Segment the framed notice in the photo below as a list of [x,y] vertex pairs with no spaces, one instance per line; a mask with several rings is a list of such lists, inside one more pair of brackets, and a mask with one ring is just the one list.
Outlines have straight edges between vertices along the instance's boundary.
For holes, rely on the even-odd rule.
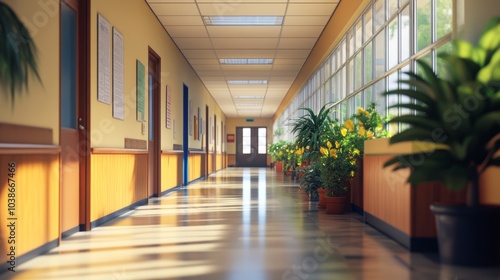
[[235,135],[233,134],[227,134],[227,143],[234,143],[235,139]]
[[137,85],[136,92],[136,117],[138,121],[145,121],[145,68],[143,64],[138,60],[136,62],[136,87]]
[[119,119],[124,120],[124,44],[123,35],[115,28],[113,28],[113,117]]
[[171,114],[172,116],[171,107],[171,103],[172,105],[171,98],[172,98],[171,95],[172,95],[170,86],[167,85],[166,88],[166,128],[170,129],[172,125],[172,119]]
[[109,22],[100,14],[98,14],[97,33],[97,70],[98,74],[97,81],[98,85],[97,92],[97,97],[98,101],[108,104],[111,104],[111,59],[110,55],[111,51],[111,27]]

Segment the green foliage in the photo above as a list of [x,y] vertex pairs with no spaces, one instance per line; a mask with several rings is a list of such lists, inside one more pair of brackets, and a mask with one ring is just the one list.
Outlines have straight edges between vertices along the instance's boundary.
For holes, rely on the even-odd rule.
[[280,141],[271,144],[269,148],[269,153],[275,162],[276,161],[282,161],[286,159],[286,150],[290,144],[290,142],[283,140],[278,140]]
[[316,161],[311,163],[311,164],[304,167],[301,167],[300,170],[303,171],[303,175],[299,178],[299,183],[306,193],[310,193],[316,191],[317,189],[322,187],[322,182],[320,174],[320,162]]
[[291,131],[296,137],[296,143],[299,148],[305,148],[304,155],[303,154],[304,159],[309,159],[313,160],[319,157],[319,149],[321,145],[321,136],[326,128],[332,121],[329,115],[332,109],[330,103],[324,104],[316,115],[313,110],[309,108],[300,108],[307,113],[301,118],[294,121],[292,131]]
[[394,118],[389,122],[395,123],[399,122],[409,124],[409,128],[391,137],[390,142],[396,143],[420,140],[435,146],[434,152],[423,151],[412,155],[403,155],[395,157],[385,163],[385,166],[394,165],[394,169],[410,168],[411,172],[408,181],[415,186],[422,182],[441,181],[449,188],[460,190],[471,184],[473,188],[471,205],[478,204],[478,177],[489,166],[498,165],[499,160],[498,151],[500,144],[500,56],[500,17],[492,20],[484,31],[477,46],[465,41],[456,39],[453,43],[453,52],[438,55],[446,67],[446,76],[439,77],[426,62],[418,61],[420,68],[418,73],[408,73],[409,79],[399,81],[402,89],[387,91],[385,95],[398,94],[416,100],[414,104],[395,104],[389,108],[409,108],[416,111],[416,115],[405,115]]
[[37,70],[36,47],[28,31],[12,9],[6,4],[0,1],[0,85],[10,89],[12,104],[15,99],[15,92],[21,90],[28,85],[28,75],[30,71],[34,73],[37,79],[40,80],[40,78]]

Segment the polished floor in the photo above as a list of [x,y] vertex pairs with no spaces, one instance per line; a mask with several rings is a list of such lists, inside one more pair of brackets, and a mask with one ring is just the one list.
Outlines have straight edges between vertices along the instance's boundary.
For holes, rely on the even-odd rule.
[[316,209],[315,203],[302,202],[296,193],[297,184],[269,169],[229,168],[213,174],[206,180],[191,184],[186,188],[149,201],[149,205],[143,206],[89,232],[79,232],[63,240],[61,246],[18,267],[16,272],[6,272],[0,275],[0,279],[56,279],[60,280],[83,279],[121,280],[134,279],[264,280],[381,279],[437,279],[448,280],[471,279],[500,279],[500,268],[471,269],[439,265],[434,255],[410,254],[407,250],[363,222],[362,216],[352,213],[341,215],[328,215]]

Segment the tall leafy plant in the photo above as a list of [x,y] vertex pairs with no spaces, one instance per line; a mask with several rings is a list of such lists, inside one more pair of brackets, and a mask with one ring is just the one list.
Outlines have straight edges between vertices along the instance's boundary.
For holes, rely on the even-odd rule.
[[14,102],[16,92],[23,90],[28,84],[28,78],[30,72],[34,73],[37,79],[40,80],[37,68],[37,61],[36,54],[37,50],[34,42],[27,29],[12,9],[5,3],[0,0],[0,86],[7,88],[10,92],[12,104]]
[[390,122],[408,123],[410,127],[390,138],[390,143],[398,143],[419,140],[436,146],[433,152],[424,151],[418,153],[397,156],[386,162],[385,166],[394,165],[394,169],[410,168],[411,172],[408,181],[415,186],[422,182],[441,181],[449,188],[459,190],[470,187],[468,206],[479,206],[479,176],[490,166],[500,166],[499,150],[500,146],[500,35],[500,16],[490,21],[476,46],[459,38],[453,41],[453,51],[439,56],[445,63],[448,74],[444,77],[439,77],[426,62],[418,61],[420,68],[419,73],[408,72],[409,79],[400,80],[401,89],[388,91],[385,95],[400,95],[413,99],[416,103],[400,103],[390,107],[415,110],[416,115],[409,114],[393,118]]
[[332,122],[330,115],[332,109],[330,103],[328,103],[323,105],[317,114],[310,108],[299,108],[305,112],[304,116],[294,121],[292,130],[291,131],[296,137],[296,143],[298,147],[305,148],[303,158],[312,160],[316,159],[320,156],[321,138],[322,133],[324,133],[326,126],[331,124]]

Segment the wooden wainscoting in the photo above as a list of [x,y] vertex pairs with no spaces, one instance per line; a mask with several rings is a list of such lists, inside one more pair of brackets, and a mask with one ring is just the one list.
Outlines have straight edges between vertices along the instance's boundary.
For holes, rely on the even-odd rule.
[[223,155],[221,153],[217,153],[216,156],[216,171],[221,170],[223,167]]
[[[0,144],[0,205],[0,219],[2,223],[0,230],[0,258],[2,262],[1,267],[5,266],[11,246],[15,246],[16,266],[26,260],[57,246],[60,232],[60,160],[60,148],[56,146],[32,145]],[[15,204],[11,214],[9,210],[9,193],[11,197],[15,194]],[[10,177],[8,167],[10,163],[15,163],[15,173]],[[15,229],[11,232],[7,225],[11,222],[15,223]],[[14,189],[10,188],[8,179],[15,180],[9,182],[16,185]],[[15,244],[8,242],[10,236],[15,239]],[[16,218],[10,221],[9,218]]]
[[481,192],[480,195],[481,202],[485,204],[500,205],[500,188],[498,180],[500,177],[500,167],[490,167],[485,171],[480,179]]
[[188,182],[190,182],[198,179],[204,176],[204,158],[205,152],[203,151],[190,151],[188,158],[189,165],[188,166],[189,170],[188,171]]
[[214,171],[213,160],[214,154],[210,152],[207,154],[208,160],[208,173],[210,174],[214,172],[215,170]]
[[95,221],[122,209],[148,199],[148,157],[147,150],[117,149],[93,148],[91,156],[91,207],[90,212],[91,222]]
[[182,167],[183,169],[182,163],[183,151],[165,150],[167,151],[162,151],[161,160],[161,180],[162,192],[166,191],[175,187],[182,185]]
[[228,164],[228,166],[236,166],[236,155],[234,154],[227,154]]
[[410,199],[411,187],[406,181],[408,174],[408,170],[401,170],[393,173],[391,168],[383,168],[384,162],[393,156],[375,155],[365,155],[363,159],[364,166],[363,169],[363,205],[364,211],[380,219],[408,235],[411,233]]

